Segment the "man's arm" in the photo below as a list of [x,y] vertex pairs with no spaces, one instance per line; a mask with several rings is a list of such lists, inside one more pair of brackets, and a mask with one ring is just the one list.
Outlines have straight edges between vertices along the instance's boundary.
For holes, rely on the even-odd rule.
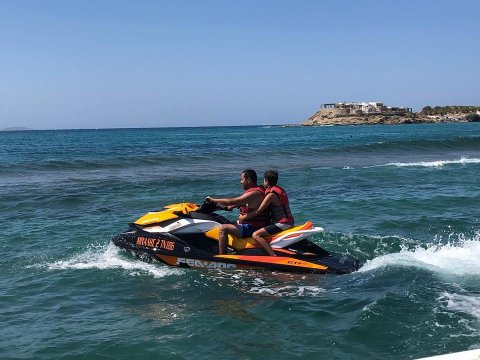
[[206,197],[207,202],[208,200],[227,206],[241,206],[247,204],[248,202],[255,194],[254,192],[251,192],[237,197],[227,198],[213,198],[209,196]]

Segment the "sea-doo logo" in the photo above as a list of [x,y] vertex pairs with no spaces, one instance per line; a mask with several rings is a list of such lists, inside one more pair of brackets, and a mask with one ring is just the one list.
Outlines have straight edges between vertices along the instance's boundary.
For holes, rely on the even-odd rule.
[[191,267],[197,267],[211,269],[236,269],[236,265],[234,264],[229,264],[220,262],[208,261],[198,260],[194,259],[178,258],[177,261],[177,265],[184,264],[185,264]]
[[153,248],[158,248],[170,251],[173,251],[175,246],[175,242],[173,241],[166,240],[162,239],[149,238],[143,237],[138,237],[136,241],[136,245],[141,246],[143,246]]

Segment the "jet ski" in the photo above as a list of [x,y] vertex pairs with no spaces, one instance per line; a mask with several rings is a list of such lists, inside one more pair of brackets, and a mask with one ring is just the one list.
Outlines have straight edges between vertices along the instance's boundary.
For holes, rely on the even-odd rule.
[[277,256],[270,256],[251,238],[238,238],[229,235],[227,253],[219,256],[218,251],[219,228],[223,224],[232,224],[229,220],[215,212],[226,208],[213,202],[206,202],[201,205],[186,203],[171,204],[158,211],[148,213],[129,225],[128,229],[114,236],[112,242],[117,246],[127,250],[144,260],[156,260],[167,265],[182,268],[238,270],[268,270],[301,273],[347,274],[359,269],[360,265],[358,260],[350,256],[327,251],[307,239],[310,235],[324,231],[322,227],[316,227],[309,221],[269,237],[270,244]]

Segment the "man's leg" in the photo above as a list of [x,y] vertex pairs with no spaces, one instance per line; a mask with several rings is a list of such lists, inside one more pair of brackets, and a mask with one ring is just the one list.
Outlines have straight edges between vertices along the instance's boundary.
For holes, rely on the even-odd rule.
[[219,238],[219,255],[226,254],[226,253],[228,241],[228,236],[229,234],[234,236],[239,237],[241,236],[240,232],[236,226],[231,224],[224,224],[220,227]]
[[271,235],[263,228],[254,232],[252,236],[255,241],[262,246],[263,249],[271,256],[277,256],[274,252],[271,246],[267,240],[265,238]]

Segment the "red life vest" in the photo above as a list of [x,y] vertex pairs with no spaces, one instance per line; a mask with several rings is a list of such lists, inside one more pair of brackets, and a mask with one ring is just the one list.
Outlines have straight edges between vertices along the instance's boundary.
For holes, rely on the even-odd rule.
[[265,194],[274,193],[279,198],[280,202],[279,206],[272,204],[270,206],[272,221],[274,223],[294,224],[294,219],[292,215],[290,210],[288,197],[285,191],[281,187],[277,186],[272,186],[267,189]]
[[[256,216],[246,220],[242,223],[248,224],[252,226],[259,227],[259,228],[267,226],[270,222],[270,214],[268,210],[266,210]],[[244,195],[251,192],[257,191],[261,193],[261,200],[263,201],[265,194],[265,188],[262,186],[257,186],[251,188],[244,191]],[[245,205],[240,207],[240,214],[246,214],[252,211],[254,211],[258,208],[252,208]]]

